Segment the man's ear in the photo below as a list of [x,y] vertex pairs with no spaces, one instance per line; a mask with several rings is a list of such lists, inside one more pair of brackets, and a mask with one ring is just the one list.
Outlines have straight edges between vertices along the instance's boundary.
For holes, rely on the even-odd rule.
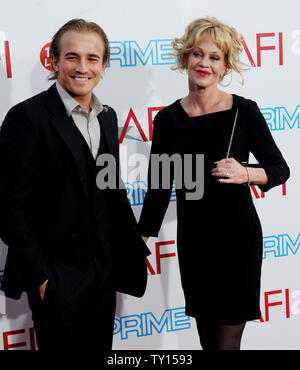
[[101,79],[105,71],[108,64],[108,62],[102,64]]
[[57,72],[58,70],[58,65],[57,67],[58,62],[55,57],[51,54],[50,57],[50,61],[51,67],[54,72]]
[[103,73],[106,69],[108,64],[108,61],[102,65],[103,69]]

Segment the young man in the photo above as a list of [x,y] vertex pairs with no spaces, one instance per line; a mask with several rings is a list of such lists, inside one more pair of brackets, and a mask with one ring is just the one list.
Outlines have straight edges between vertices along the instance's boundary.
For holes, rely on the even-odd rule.
[[6,116],[0,132],[0,199],[1,225],[0,236],[9,248],[1,289],[10,297],[18,299],[23,291],[27,292],[39,349],[44,350],[88,349],[109,350],[112,345],[116,290],[137,296],[143,296],[147,280],[146,257],[149,252],[136,229],[136,222],[127,198],[124,188],[101,190],[96,184],[97,173],[102,169],[96,165],[97,156],[109,153],[115,160],[117,178],[119,173],[119,151],[116,114],[112,108],[102,105],[93,92],[109,62],[109,44],[105,33],[97,24],[74,18],[59,29],[53,38],[50,51],[53,74],[50,79],[56,79],[56,83],[47,90],[13,107]]

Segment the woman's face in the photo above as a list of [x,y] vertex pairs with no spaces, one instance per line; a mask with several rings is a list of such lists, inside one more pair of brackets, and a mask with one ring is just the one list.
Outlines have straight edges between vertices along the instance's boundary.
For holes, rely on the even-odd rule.
[[220,80],[220,78],[226,70],[226,65],[224,52],[220,49],[218,47],[209,37],[205,36],[197,45],[197,47],[188,55],[187,62],[187,67],[189,82],[190,89],[205,88],[213,86],[216,87]]

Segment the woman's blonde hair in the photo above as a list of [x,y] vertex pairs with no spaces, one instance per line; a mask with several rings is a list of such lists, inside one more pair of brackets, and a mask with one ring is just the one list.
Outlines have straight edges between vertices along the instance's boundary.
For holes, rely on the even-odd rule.
[[243,51],[239,33],[235,29],[221,22],[214,17],[208,17],[195,20],[188,25],[183,36],[184,37],[173,39],[172,46],[175,51],[173,55],[177,57],[177,65],[171,68],[183,71],[186,70],[187,58],[190,53],[195,49],[203,37],[208,36],[224,53],[226,66],[226,70],[224,74],[220,79],[220,83],[225,76],[229,74],[233,71],[237,72],[242,78],[241,84],[243,84],[244,80],[240,63],[240,53]]

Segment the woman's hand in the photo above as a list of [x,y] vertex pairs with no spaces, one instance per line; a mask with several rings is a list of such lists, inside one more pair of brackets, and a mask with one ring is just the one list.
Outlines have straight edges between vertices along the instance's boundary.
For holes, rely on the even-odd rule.
[[216,166],[217,167],[213,168],[211,172],[212,176],[219,177],[219,181],[222,183],[243,184],[248,182],[248,176],[246,168],[243,166],[233,158],[226,158],[228,159],[223,159],[219,161],[215,162]]

